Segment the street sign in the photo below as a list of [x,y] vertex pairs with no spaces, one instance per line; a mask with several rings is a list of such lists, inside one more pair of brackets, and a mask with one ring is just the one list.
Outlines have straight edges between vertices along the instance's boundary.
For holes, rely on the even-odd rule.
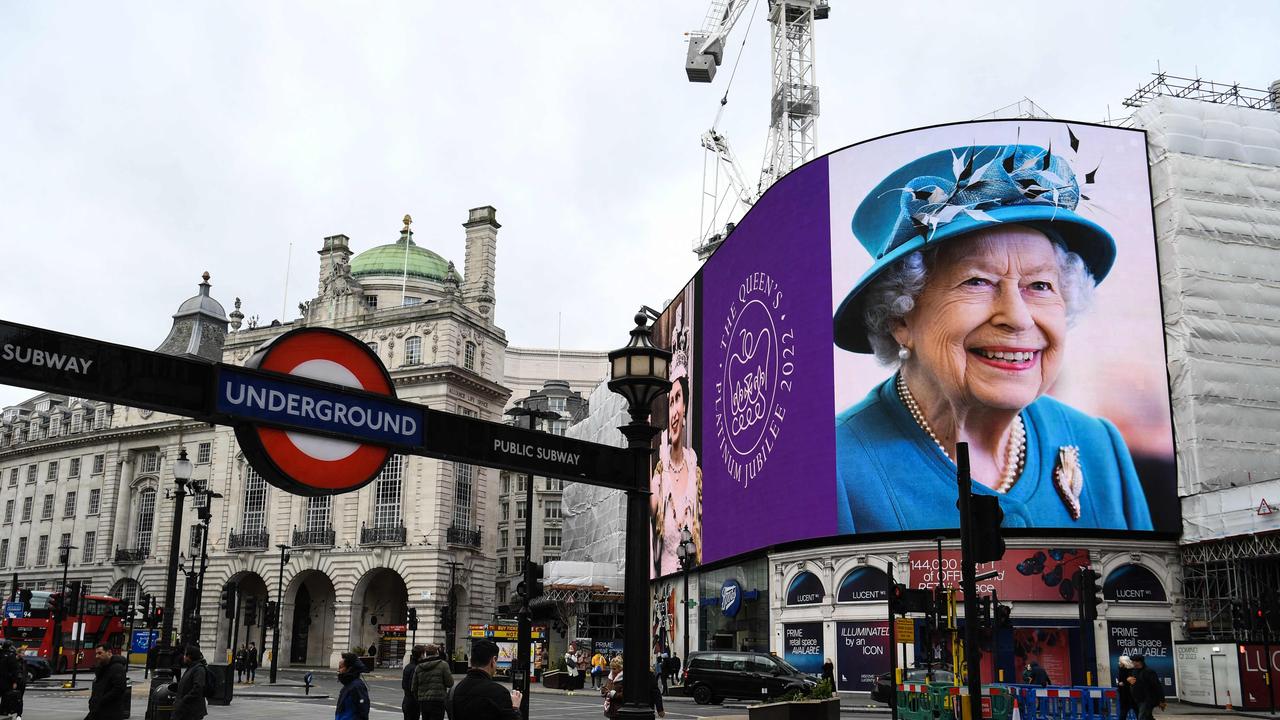
[[15,619],[22,618],[25,613],[25,607],[24,603],[18,602],[7,602],[4,607],[4,611],[6,619]]
[[895,631],[895,642],[901,644],[915,644],[915,624],[913,619],[909,618],[897,618],[894,623]]
[[132,634],[130,646],[130,652],[135,653],[146,653],[157,643],[159,636],[159,630],[134,630]]

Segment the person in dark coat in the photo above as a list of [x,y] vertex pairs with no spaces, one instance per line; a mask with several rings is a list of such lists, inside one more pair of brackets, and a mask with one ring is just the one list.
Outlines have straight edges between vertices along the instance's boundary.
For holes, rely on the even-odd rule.
[[356,653],[342,653],[338,668],[338,680],[343,684],[337,699],[335,711],[335,720],[369,720],[370,698],[367,686],[360,676],[365,671],[365,667]]
[[1132,688],[1127,679],[1134,676],[1134,665],[1130,657],[1123,654],[1118,660],[1118,668],[1114,683],[1117,689],[1118,705],[1119,705],[1118,720],[1128,720],[1129,713],[1137,710],[1133,699]]
[[827,658],[822,667],[822,679],[829,682],[833,691],[835,688],[834,665],[831,659]]
[[478,641],[473,644],[469,668],[466,676],[454,688],[446,701],[446,708],[450,720],[519,720],[519,709],[523,696],[519,690],[509,690],[491,679],[497,670],[498,646],[491,641]]
[[416,669],[426,654],[426,647],[422,645],[417,645],[412,649],[409,661],[402,670],[402,711],[404,720],[419,720],[420,712],[417,696],[413,691],[413,680]]
[[412,683],[412,690],[417,699],[421,714],[421,720],[445,720],[445,700],[454,682],[448,663],[443,656],[443,649],[435,645],[428,645],[424,657],[417,667]]
[[[618,672],[612,679],[607,690],[603,692],[606,702],[605,717],[615,717],[624,697],[624,688],[625,684],[624,673]],[[650,687],[650,706],[654,708],[657,718],[665,718],[665,710],[663,698],[663,694],[660,689],[657,676],[651,672],[647,674]]]
[[1134,666],[1133,675],[1127,679],[1132,691],[1133,699],[1136,704],[1137,720],[1153,720],[1154,707],[1158,706],[1163,710],[1167,707],[1162,683],[1157,674],[1146,665],[1145,656],[1135,655],[1130,658]]
[[1023,673],[1023,683],[1044,687],[1050,685],[1051,681],[1047,671],[1036,661],[1031,661],[1027,665]]
[[182,659],[183,672],[176,686],[173,710],[171,716],[172,720],[199,720],[208,714],[205,698],[205,688],[208,681],[208,669],[201,652],[196,646],[188,646],[184,651]]
[[0,642],[0,715],[9,715],[20,717],[23,711],[23,700],[26,683],[26,671],[13,643],[7,639]]
[[261,663],[260,655],[255,643],[250,642],[247,649],[247,664],[245,669],[247,677],[247,684],[256,684],[256,671]]
[[92,682],[91,695],[88,701],[89,711],[84,720],[123,720],[130,715],[127,676],[128,664],[126,658],[121,655],[114,654],[109,646],[99,645],[95,650],[94,678]]

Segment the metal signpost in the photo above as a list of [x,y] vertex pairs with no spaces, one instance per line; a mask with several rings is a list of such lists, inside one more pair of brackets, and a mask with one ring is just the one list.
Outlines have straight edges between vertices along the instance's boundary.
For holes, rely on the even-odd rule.
[[[357,338],[328,328],[302,328],[288,332],[263,345],[242,367],[168,355],[0,320],[0,383],[175,414],[208,423],[232,426],[251,466],[271,484],[299,495],[332,495],[355,490],[373,481],[394,452],[413,454],[626,490],[628,494],[627,613],[628,647],[644,648],[648,598],[648,541],[637,540],[647,525],[647,431],[648,409],[623,430],[632,441],[627,450],[440,411],[396,399],[389,375],[376,356]],[[312,455],[283,440],[289,431],[302,431],[316,439],[358,443],[359,449],[339,461],[328,460],[324,452]],[[156,659],[159,667],[173,667],[169,632],[162,632]],[[648,700],[646,682],[627,685],[629,711]],[[647,660],[634,652],[626,660],[633,677],[643,677]],[[173,586],[166,589],[165,625],[172,623]],[[179,513],[185,479],[178,479]],[[178,547],[173,546],[170,561],[176,563]]]

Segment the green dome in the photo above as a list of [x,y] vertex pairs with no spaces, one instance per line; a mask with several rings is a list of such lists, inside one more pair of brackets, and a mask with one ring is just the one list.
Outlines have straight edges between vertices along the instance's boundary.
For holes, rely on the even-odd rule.
[[[403,275],[440,281],[445,281],[450,264],[437,254],[416,245],[411,238],[402,234],[401,239],[394,243],[375,247],[358,254],[351,260],[350,266],[353,277],[360,278],[374,276],[399,276]],[[406,251],[406,238],[408,245]]]

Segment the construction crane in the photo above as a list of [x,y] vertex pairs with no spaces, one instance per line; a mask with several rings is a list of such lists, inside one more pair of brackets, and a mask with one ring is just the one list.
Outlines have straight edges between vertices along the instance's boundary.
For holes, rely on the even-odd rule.
[[[829,0],[767,0],[771,39],[771,75],[770,126],[760,176],[754,188],[748,184],[726,136],[717,129],[727,102],[731,75],[711,129],[703,133],[701,140],[704,151],[702,210],[694,250],[700,259],[706,259],[724,240],[733,227],[732,219],[752,205],[775,181],[794,168],[816,157],[816,122],[820,108],[815,66],[813,22],[829,17]],[[723,60],[727,40],[749,4],[759,5],[760,0],[712,0],[701,29],[690,33],[686,57],[686,73],[690,82],[712,83]]]

